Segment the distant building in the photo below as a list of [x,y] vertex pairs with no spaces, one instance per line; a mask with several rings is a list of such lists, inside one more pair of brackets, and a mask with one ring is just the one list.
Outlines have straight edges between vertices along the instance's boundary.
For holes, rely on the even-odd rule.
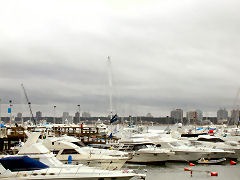
[[146,117],[152,118],[153,117],[151,113],[147,113]]
[[62,121],[63,124],[68,123],[72,123],[73,119],[72,116],[69,115],[69,112],[63,112]]
[[182,124],[183,120],[183,110],[181,109],[175,109],[177,110],[172,110],[171,113],[171,115],[170,115],[174,122],[177,123],[177,122],[180,123],[181,122]]
[[225,109],[219,109],[217,112],[217,121],[224,120],[228,120],[228,111]]
[[91,117],[91,114],[87,112],[83,112],[82,115],[82,117],[88,118]]
[[80,113],[78,112],[75,113],[75,118],[79,118],[80,117]]
[[231,118],[229,119],[229,123],[230,125],[237,124],[239,119],[239,111],[240,113],[239,109],[235,109],[231,111]]
[[36,117],[38,120],[42,118],[42,112],[41,111],[37,111],[36,113]]
[[197,123],[197,124],[201,124],[203,118],[203,114],[201,110],[194,110],[196,111],[191,111],[187,112],[187,119],[188,123],[192,124]]
[[63,123],[66,124],[72,124],[73,122],[73,116],[69,116],[65,119],[62,120],[64,120]]
[[18,113],[17,114],[17,118],[22,118],[22,113],[20,112]]
[[62,117],[63,119],[67,119],[68,115],[69,117],[69,112],[63,112],[63,116]]
[[202,122],[203,118],[203,112],[200,110],[198,109],[196,110],[197,114],[197,120],[200,124]]

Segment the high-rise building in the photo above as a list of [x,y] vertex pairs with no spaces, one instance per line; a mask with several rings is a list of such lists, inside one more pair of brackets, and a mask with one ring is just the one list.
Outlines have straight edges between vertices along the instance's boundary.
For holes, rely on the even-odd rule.
[[70,117],[69,112],[63,112],[62,121],[62,123],[64,123],[70,120]]
[[177,122],[181,122],[182,124],[183,120],[183,110],[181,109],[175,109],[177,110],[172,110],[171,113],[171,117],[174,121],[176,123]]
[[147,113],[146,117],[151,118],[153,118],[153,115],[151,113]]
[[191,124],[195,123],[200,124],[201,123],[203,118],[203,114],[201,110],[193,110],[195,111],[191,111],[187,112],[187,116],[188,124],[190,121]]
[[225,108],[223,109],[219,109],[217,112],[217,118],[218,122],[220,120],[228,120],[228,112]]
[[17,113],[17,118],[22,118],[22,113],[20,112]]
[[231,111],[231,116],[229,120],[229,124],[234,125],[232,124],[237,124],[239,120],[239,116],[240,110],[239,109],[235,109]]
[[75,118],[79,118],[80,117],[80,113],[78,112],[75,113]]
[[37,111],[36,114],[36,118],[38,119],[42,117],[42,112],[41,111]]

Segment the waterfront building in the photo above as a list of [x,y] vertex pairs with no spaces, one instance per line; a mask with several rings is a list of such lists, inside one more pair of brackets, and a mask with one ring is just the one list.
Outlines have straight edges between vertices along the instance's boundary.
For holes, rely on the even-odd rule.
[[240,110],[238,109],[233,109],[231,112],[231,118],[229,119],[229,123],[230,125],[237,124],[239,120],[239,116]]
[[151,118],[153,118],[153,115],[151,113],[147,113],[146,117]]
[[22,118],[22,113],[20,112],[17,113],[17,118]]
[[228,112],[225,108],[223,109],[219,109],[217,112],[217,121],[228,120]]
[[202,111],[197,109],[197,110],[187,112],[187,119],[188,123],[192,124],[197,123],[197,124],[201,124],[203,118],[203,114]]
[[69,112],[63,112],[63,115],[62,118],[64,122],[67,118],[68,120],[69,114]]
[[41,111],[37,111],[36,113],[36,117],[37,119],[41,119],[42,117],[42,112]]
[[80,113],[78,112],[75,113],[75,118],[79,118],[80,117]]
[[183,121],[183,110],[181,109],[175,109],[177,110],[172,110],[171,113],[170,117],[171,115],[171,117],[174,121],[175,123],[179,122],[177,123],[182,123]]

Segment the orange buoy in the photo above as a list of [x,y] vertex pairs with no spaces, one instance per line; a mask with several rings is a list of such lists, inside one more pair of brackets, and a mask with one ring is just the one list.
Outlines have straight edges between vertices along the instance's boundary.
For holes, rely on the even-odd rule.
[[192,170],[188,168],[184,168],[184,171],[190,171]]
[[216,172],[211,172],[211,176],[218,176],[218,173]]
[[194,164],[190,162],[189,161],[189,166],[195,166],[195,164]]
[[236,165],[237,163],[235,161],[231,160],[230,163],[230,165]]

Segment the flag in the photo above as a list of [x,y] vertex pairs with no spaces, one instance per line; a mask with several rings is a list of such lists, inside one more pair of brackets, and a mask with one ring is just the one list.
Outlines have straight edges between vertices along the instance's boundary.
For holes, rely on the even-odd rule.
[[113,137],[112,132],[109,136],[109,138],[112,138]]
[[118,120],[118,118],[117,114],[115,114],[110,121],[110,124]]

